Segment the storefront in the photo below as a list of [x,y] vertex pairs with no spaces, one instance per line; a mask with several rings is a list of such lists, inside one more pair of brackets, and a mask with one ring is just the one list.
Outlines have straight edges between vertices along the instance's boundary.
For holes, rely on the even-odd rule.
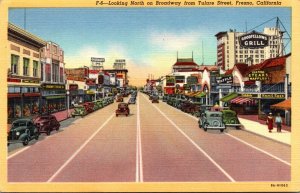
[[8,103],[7,107],[8,115],[8,122],[12,122],[14,120],[18,118],[31,117],[35,116],[39,114],[40,101],[40,97],[39,86],[38,87],[39,80],[31,79],[29,79],[7,78],[8,84]]
[[41,85],[41,96],[42,94],[41,103],[41,107],[42,105],[41,112],[43,114],[49,114],[64,110],[66,109],[66,92],[65,85],[59,84],[47,84],[45,83]]

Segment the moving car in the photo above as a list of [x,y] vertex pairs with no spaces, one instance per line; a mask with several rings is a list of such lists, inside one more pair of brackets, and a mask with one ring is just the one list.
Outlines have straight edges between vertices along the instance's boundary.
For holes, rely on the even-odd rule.
[[118,97],[117,95],[116,102],[123,102],[123,98],[120,94]]
[[58,131],[60,127],[60,123],[57,120],[55,116],[51,115],[44,115],[37,117],[34,121],[34,123],[38,129],[39,133],[47,133],[45,134],[49,135],[52,133],[50,132],[54,130]]
[[131,97],[128,102],[128,104],[136,104],[136,98]]
[[152,103],[159,103],[159,96],[156,95],[151,97],[153,98],[151,99],[152,101]]
[[118,105],[118,109],[116,111],[116,116],[120,115],[124,115],[128,116],[130,114],[130,110],[127,103],[119,103]]
[[40,134],[37,127],[31,119],[27,119],[23,118],[25,119],[19,119],[14,121],[10,130],[8,133],[7,142],[8,140],[8,145],[14,143],[23,143],[24,146],[28,145],[29,141],[34,140],[32,139],[38,140]]
[[220,111],[223,113],[223,120],[226,126],[229,126],[236,127],[236,129],[240,129],[241,125],[240,121],[239,120],[235,111],[231,110],[227,109],[229,110],[224,110]]
[[222,133],[226,127],[223,121],[223,114],[222,112],[214,111],[205,111],[200,117],[198,122],[199,126],[199,128],[203,128],[205,132],[206,131],[209,129],[216,129],[221,131]]

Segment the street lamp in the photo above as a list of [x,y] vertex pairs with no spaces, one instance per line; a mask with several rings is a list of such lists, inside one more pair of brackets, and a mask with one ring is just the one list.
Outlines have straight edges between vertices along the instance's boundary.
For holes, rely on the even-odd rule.
[[208,105],[208,89],[206,87],[204,91],[206,95],[206,105]]
[[66,91],[67,99],[67,117],[68,119],[70,114],[69,113],[69,94],[70,94],[69,90]]

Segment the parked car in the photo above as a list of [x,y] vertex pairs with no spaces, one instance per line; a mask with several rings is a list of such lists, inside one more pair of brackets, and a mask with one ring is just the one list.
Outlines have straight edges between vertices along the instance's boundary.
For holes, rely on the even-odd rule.
[[82,105],[85,107],[85,108],[88,114],[89,113],[90,113],[94,111],[94,103],[92,102],[87,102]]
[[162,99],[163,102],[167,102],[169,97],[167,96],[169,95],[164,95]]
[[52,133],[50,132],[54,130],[58,131],[60,127],[60,123],[57,120],[55,116],[51,115],[42,115],[44,116],[39,116],[34,120],[34,124],[37,126],[39,133],[47,133],[45,134],[49,135]]
[[121,95],[117,96],[116,101],[117,102],[123,102],[123,96],[119,96]]
[[203,128],[205,132],[206,131],[209,129],[216,129],[221,131],[222,133],[226,127],[223,121],[223,114],[222,112],[214,111],[205,111],[200,117],[198,122],[199,126],[199,128]]
[[213,106],[214,105],[201,105],[200,107],[200,111],[199,109],[200,113],[199,111],[200,116],[204,113],[206,113],[204,112],[208,110],[209,112]]
[[75,116],[81,116],[82,117],[88,114],[88,112],[87,112],[85,107],[82,105],[76,105],[74,108],[74,112],[73,110],[72,115],[73,119]]
[[229,126],[236,127],[236,129],[240,129],[241,125],[240,121],[239,120],[235,111],[231,110],[223,110],[221,111],[223,114],[223,120],[226,126]]
[[128,116],[130,114],[130,110],[127,103],[119,103],[118,105],[118,109],[116,111],[116,116],[120,115],[124,115]]
[[155,95],[156,96],[153,96],[151,100],[152,100],[152,103],[159,103],[159,96]]
[[128,104],[136,104],[136,98],[131,97],[128,102]]
[[34,140],[32,139],[38,140],[40,134],[37,127],[31,119],[18,119],[13,122],[7,137],[8,145],[14,143],[23,143],[24,146],[28,145],[29,141]]

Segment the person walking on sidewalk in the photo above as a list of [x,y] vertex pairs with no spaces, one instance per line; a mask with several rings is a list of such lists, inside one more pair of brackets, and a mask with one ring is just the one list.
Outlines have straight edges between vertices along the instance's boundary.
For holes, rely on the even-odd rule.
[[272,115],[272,113],[269,113],[269,116],[267,118],[266,124],[267,122],[269,132],[272,132],[273,128],[273,120],[274,122]]
[[280,114],[279,112],[275,118],[275,122],[277,126],[277,132],[281,132],[282,124],[282,119],[280,115]]

